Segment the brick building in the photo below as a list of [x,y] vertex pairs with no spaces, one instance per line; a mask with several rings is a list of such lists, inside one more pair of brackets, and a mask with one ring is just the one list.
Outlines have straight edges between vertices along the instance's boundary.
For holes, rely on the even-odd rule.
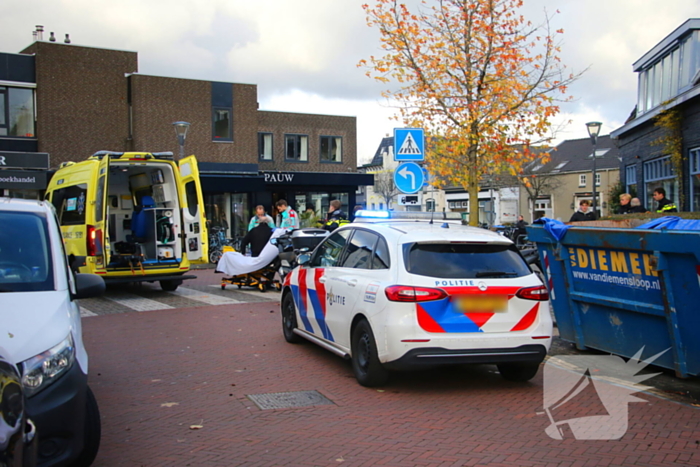
[[209,221],[230,227],[229,236],[244,234],[253,207],[261,203],[270,212],[277,199],[286,199],[293,207],[303,210],[311,204],[318,213],[325,213],[332,198],[341,200],[346,210],[354,205],[357,187],[374,183],[371,175],[357,173],[356,118],[351,117],[264,111],[258,110],[257,85],[138,75],[138,54],[134,52],[104,49],[37,40],[18,54],[0,53],[0,196],[41,197],[51,171],[63,162],[81,160],[100,150],[125,151],[171,151],[177,156],[179,148],[172,123],[176,121],[190,122],[184,150],[198,157]]

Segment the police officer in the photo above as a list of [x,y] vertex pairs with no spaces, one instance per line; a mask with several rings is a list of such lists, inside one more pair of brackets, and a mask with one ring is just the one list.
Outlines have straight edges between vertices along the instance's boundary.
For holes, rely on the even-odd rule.
[[653,198],[657,203],[657,213],[667,213],[678,212],[677,206],[670,200],[666,198],[665,188],[659,187],[654,190],[653,194]]
[[349,223],[346,215],[341,209],[341,202],[338,200],[331,200],[328,212],[328,217],[325,222],[322,228],[331,232],[338,228],[341,224],[342,225]]

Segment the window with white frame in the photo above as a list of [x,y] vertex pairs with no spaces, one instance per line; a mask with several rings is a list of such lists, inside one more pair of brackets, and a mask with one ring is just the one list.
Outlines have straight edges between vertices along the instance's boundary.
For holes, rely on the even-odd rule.
[[691,199],[690,207],[691,211],[700,211],[700,148],[694,148],[689,151],[690,173],[690,181],[689,185],[691,191],[690,195]]
[[596,178],[595,184],[596,182],[596,186],[600,186],[601,184],[601,173],[597,171],[595,179]]
[[273,160],[273,134],[262,132],[258,134],[259,158],[260,160],[269,161]]
[[579,187],[585,187],[587,183],[587,175],[585,174],[580,174],[579,177]]
[[308,161],[308,135],[303,135],[285,134],[285,159],[288,161],[297,161],[304,162]]
[[335,162],[339,163],[342,162],[342,137],[336,136],[320,136],[320,160],[323,162]]
[[636,169],[636,165],[630,165],[625,167],[626,192],[630,194],[635,193],[635,195],[637,190]]
[[646,199],[645,199],[647,208],[651,211],[655,210],[654,207],[654,201],[652,195],[654,190],[659,187],[665,188],[666,198],[678,203],[678,185],[673,168],[670,156],[666,156],[660,158],[645,162],[643,168],[645,185]]
[[34,138],[35,136],[34,89],[28,88],[21,88],[0,86],[0,136],[25,137]]

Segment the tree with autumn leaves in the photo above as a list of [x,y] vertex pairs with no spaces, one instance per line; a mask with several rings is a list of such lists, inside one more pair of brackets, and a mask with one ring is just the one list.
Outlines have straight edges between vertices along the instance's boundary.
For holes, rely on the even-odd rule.
[[[424,128],[427,134],[426,163],[438,186],[462,186],[469,192],[469,212],[478,213],[479,182],[485,175],[503,172],[518,176],[533,156],[528,147],[551,140],[552,118],[560,112],[559,104],[570,99],[566,88],[581,75],[568,73],[560,60],[558,40],[563,30],[550,31],[550,15],[538,27],[529,23],[518,12],[523,0],[423,0],[415,11],[396,0],[376,0],[374,6],[363,5],[369,26],[378,28],[385,56],[360,61],[359,65],[368,68],[367,75],[387,84],[394,83],[399,86],[383,92],[383,96],[398,103],[399,115],[407,126]],[[478,216],[470,216],[470,225],[478,225]]]

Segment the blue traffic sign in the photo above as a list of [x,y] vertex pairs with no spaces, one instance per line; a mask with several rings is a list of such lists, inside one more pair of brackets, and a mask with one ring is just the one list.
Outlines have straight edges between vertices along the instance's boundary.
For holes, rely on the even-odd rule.
[[394,181],[396,186],[401,192],[409,194],[418,192],[423,187],[424,179],[424,173],[422,168],[417,164],[413,162],[410,162],[399,165],[394,172]]
[[421,128],[396,128],[394,131],[394,161],[423,161],[425,157],[424,150],[424,130]]

